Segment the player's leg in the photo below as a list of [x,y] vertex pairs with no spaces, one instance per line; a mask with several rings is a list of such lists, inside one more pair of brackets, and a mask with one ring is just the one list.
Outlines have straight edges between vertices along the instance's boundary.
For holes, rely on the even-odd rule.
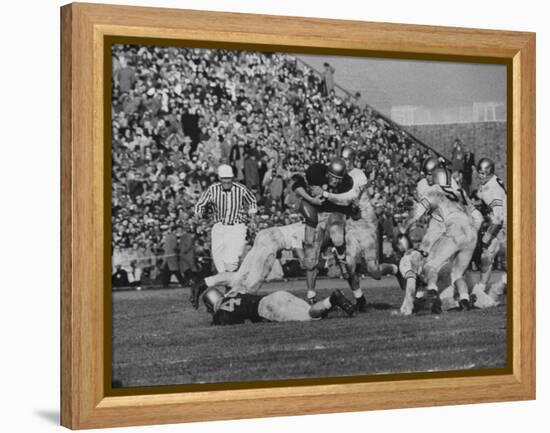
[[333,252],[342,275],[345,279],[349,278],[349,271],[346,259],[345,225],[345,215],[338,212],[330,214],[328,221],[328,230],[330,239],[333,245]]
[[428,227],[420,245],[419,250],[428,255],[432,248],[437,241],[445,232],[445,227],[444,223],[438,220],[434,217],[432,217],[429,222]]
[[239,267],[239,261],[243,253],[246,242],[246,235],[247,229],[244,224],[237,224],[232,226],[225,226],[226,230],[223,237],[223,255],[224,267],[226,271],[235,272]]
[[406,279],[405,286],[405,295],[402,304],[400,308],[399,313],[403,315],[412,315],[414,308],[414,302],[417,290],[416,289],[416,276],[412,276]]
[[211,254],[214,265],[218,273],[226,272],[224,261],[224,251],[225,247],[224,240],[224,226],[221,225],[221,223],[216,223],[211,230]]
[[232,289],[230,292],[252,293],[256,293],[266,280],[276,260],[276,247],[268,244],[255,243],[255,245],[246,256],[237,273],[231,285]]
[[488,284],[491,278],[494,261],[500,247],[500,244],[497,238],[495,237],[488,246],[483,246],[482,249],[480,263],[480,280],[474,287],[473,291],[478,297],[482,292],[486,292]]
[[[505,290],[507,283],[507,275],[505,271],[502,276],[497,281],[490,285],[489,289],[487,292],[487,294],[494,303],[494,305],[498,305],[500,302]],[[502,254],[506,257],[507,248],[506,241],[506,233],[503,228],[497,237],[499,243],[498,247],[499,251],[495,254]],[[485,289],[485,287],[481,286],[480,289]],[[487,279],[488,283],[490,281]]]
[[434,243],[426,260],[423,271],[424,281],[426,282],[427,294],[427,300],[430,304],[430,308],[433,313],[441,313],[441,301],[437,284],[439,273],[444,264],[457,252],[458,247],[453,237],[443,235]]
[[451,285],[455,287],[458,295],[459,300],[458,301],[461,308],[468,311],[471,307],[469,288],[465,280],[464,275],[471,261],[475,247],[475,240],[471,245],[460,250],[457,254],[452,263],[451,276]]
[[296,321],[306,321],[313,320],[309,313],[310,305],[305,301],[285,291],[276,291],[262,298],[259,303],[258,310],[259,316],[269,321],[279,322]]
[[309,310],[309,314],[311,318],[321,318],[325,315],[335,306],[340,307],[347,315],[351,317],[355,310],[354,306],[343,294],[340,290],[334,290],[330,296],[324,299],[313,304]]
[[347,281],[355,299],[355,307],[357,311],[364,312],[366,311],[366,299],[360,287],[360,279],[357,267],[362,257],[362,238],[365,233],[359,221],[350,220],[346,221],[346,263],[348,271],[348,276]]
[[315,302],[316,292],[316,279],[318,272],[318,263],[325,235],[325,221],[319,221],[318,225],[315,228],[309,225],[306,225],[304,239],[304,258],[303,262],[306,272],[306,279],[307,295],[308,301],[311,303]]

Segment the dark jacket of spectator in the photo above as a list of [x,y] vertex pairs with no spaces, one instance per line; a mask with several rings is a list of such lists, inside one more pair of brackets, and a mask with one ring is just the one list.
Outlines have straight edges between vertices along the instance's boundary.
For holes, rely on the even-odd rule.
[[167,232],[163,240],[164,260],[165,264],[170,271],[177,271],[179,266],[177,257],[178,251],[178,244],[176,235],[171,232]]
[[196,263],[195,258],[195,240],[193,235],[187,232],[183,232],[180,238],[179,243],[179,271],[183,274],[190,271],[195,272],[197,271]]
[[464,161],[463,182],[463,186],[466,191],[470,194],[470,188],[472,183],[474,166],[475,166],[475,156],[473,152],[467,151],[464,155]]
[[260,182],[258,164],[257,160],[251,155],[246,158],[244,162],[244,173],[246,186],[250,189],[254,188],[258,188]]
[[127,65],[126,67],[119,69],[117,73],[117,77],[119,85],[120,92],[126,93],[130,91],[133,87],[136,79],[136,73],[133,67]]

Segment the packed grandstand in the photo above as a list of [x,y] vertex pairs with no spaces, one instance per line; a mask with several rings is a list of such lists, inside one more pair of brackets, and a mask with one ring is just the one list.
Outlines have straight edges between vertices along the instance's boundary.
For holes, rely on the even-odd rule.
[[[378,212],[383,239],[382,254],[389,258],[393,254],[391,242],[400,220],[410,207],[423,160],[434,154],[397,125],[387,119],[363,101],[361,95],[343,92],[328,84],[324,76],[292,54],[122,45],[114,45],[113,51],[112,126],[112,229],[113,269],[141,270],[152,283],[159,277],[168,257],[175,253],[166,250],[165,241],[168,233],[180,237],[185,233],[193,237],[193,250],[199,271],[210,273],[209,246],[210,221],[193,217],[193,206],[199,196],[216,178],[215,170],[220,163],[230,163],[236,174],[236,178],[256,194],[258,201],[257,230],[275,225],[284,225],[301,219],[296,209],[297,199],[290,189],[290,178],[313,162],[326,162],[338,155],[344,144],[356,150],[356,167],[364,169],[370,182],[370,193]],[[284,254],[281,260],[283,274],[298,272],[291,254]],[[251,242],[255,233],[249,232]]]

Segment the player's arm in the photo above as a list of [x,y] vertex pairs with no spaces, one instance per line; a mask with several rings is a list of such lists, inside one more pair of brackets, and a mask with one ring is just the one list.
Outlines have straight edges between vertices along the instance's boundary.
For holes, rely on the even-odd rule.
[[367,186],[367,180],[365,175],[363,174],[361,178],[353,178],[353,184],[352,188],[348,191],[339,194],[331,193],[327,191],[323,192],[323,197],[333,203],[337,205],[343,206],[347,206],[351,204],[355,201],[359,199],[361,193]]
[[497,235],[503,226],[504,222],[504,205],[503,201],[499,199],[495,199],[489,206],[491,210],[490,219],[491,222],[484,234],[481,241],[483,246],[487,247]]
[[203,216],[205,210],[207,205],[211,199],[212,195],[211,187],[208,188],[208,189],[201,194],[196,204],[195,205],[194,212],[195,210],[195,215],[202,216]]
[[415,252],[411,254],[405,254],[401,259],[399,263],[399,270],[402,276],[405,280],[405,295],[400,309],[400,313],[408,315],[412,314],[414,303],[414,299],[417,289],[417,279],[419,268],[415,265],[419,258],[414,256]]
[[307,184],[303,176],[297,175],[293,179],[294,181],[292,186],[292,190],[300,197],[305,200],[309,203],[316,205],[321,205],[324,200],[319,197],[314,197],[309,194],[306,189],[307,188]]
[[402,226],[402,230],[405,234],[414,223],[428,212],[430,211],[431,207],[430,203],[428,199],[424,197],[419,200],[421,201],[416,202],[413,208],[410,212],[406,220]]

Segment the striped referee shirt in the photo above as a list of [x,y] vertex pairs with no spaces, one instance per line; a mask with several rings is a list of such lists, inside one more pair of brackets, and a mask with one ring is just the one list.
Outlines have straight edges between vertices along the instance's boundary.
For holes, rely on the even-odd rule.
[[241,223],[246,223],[247,219],[247,213],[244,208],[248,209],[248,214],[253,214],[257,212],[257,205],[255,196],[243,185],[234,181],[231,188],[228,192],[223,189],[221,182],[213,183],[205,192],[204,190],[195,206],[195,214],[202,216],[207,206],[212,211],[215,222],[231,225]]

